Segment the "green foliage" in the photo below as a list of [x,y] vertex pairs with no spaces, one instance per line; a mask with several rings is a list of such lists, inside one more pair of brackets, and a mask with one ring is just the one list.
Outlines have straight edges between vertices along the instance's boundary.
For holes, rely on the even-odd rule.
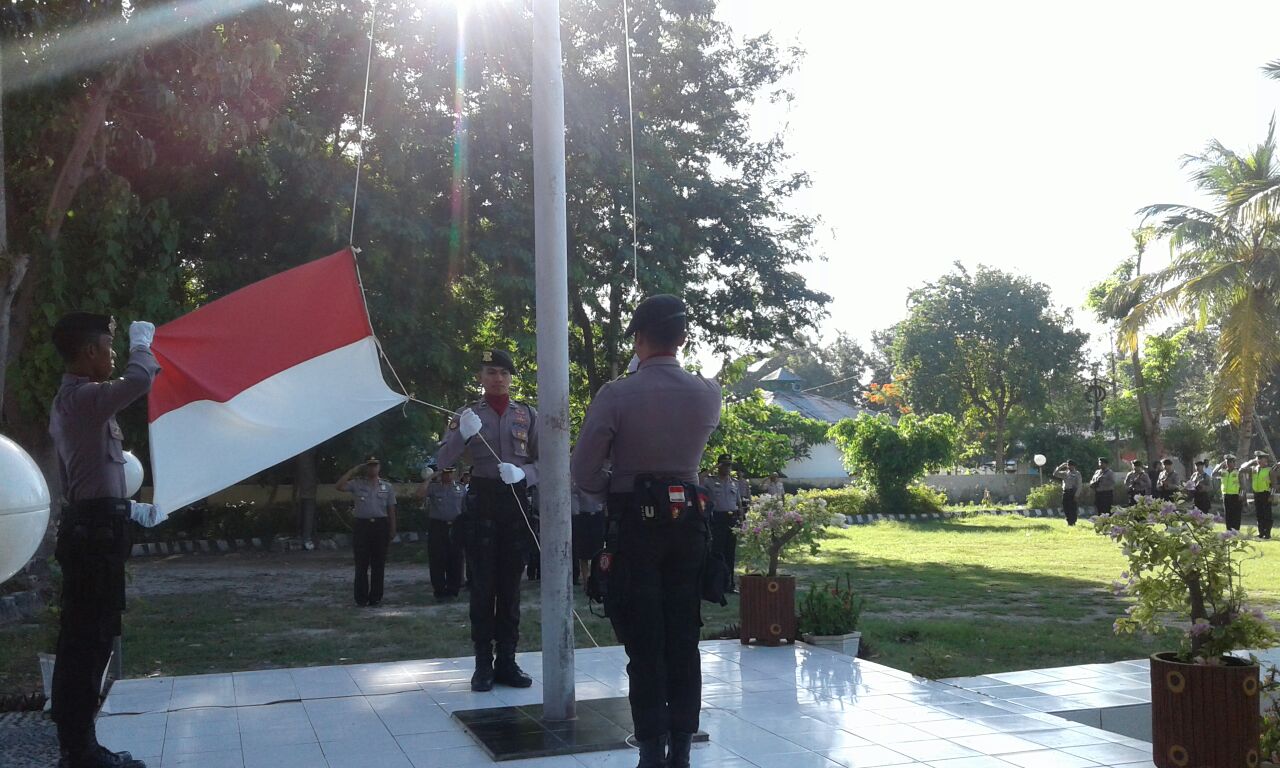
[[829,435],[842,451],[845,465],[873,488],[881,501],[892,509],[907,506],[907,486],[922,476],[927,469],[949,464],[954,458],[958,436],[956,421],[948,414],[937,414],[923,418],[911,414],[903,415],[895,426],[887,417],[865,414],[855,419],[845,419],[830,428]]
[[825,500],[830,512],[848,516],[880,514],[931,514],[941,512],[947,504],[947,497],[944,492],[924,485],[913,485],[908,488],[903,499],[896,504],[884,503],[875,491],[853,486],[839,488],[802,491],[799,495],[806,497]]
[[1110,448],[1103,436],[1096,434],[1087,436],[1052,425],[1022,427],[1017,433],[1017,442],[1021,446],[1016,456],[1025,461],[1030,461],[1036,453],[1045,455],[1048,460],[1045,470],[1050,471],[1055,466],[1068,460],[1074,460],[1082,472],[1095,464],[1098,457],[1110,455]]
[[812,446],[825,440],[828,427],[826,423],[808,418],[767,403],[758,389],[748,397],[724,407],[719,425],[710,438],[703,460],[703,471],[713,471],[717,455],[729,452],[742,466],[747,477],[764,477],[774,472],[781,472],[786,462],[807,456]]
[[828,512],[848,516],[867,514],[874,504],[874,496],[870,491],[854,486],[847,486],[839,488],[820,489],[801,491],[798,495],[804,498],[822,499],[826,503]]
[[1268,647],[1277,641],[1277,635],[1260,610],[1246,608],[1248,597],[1241,583],[1241,564],[1244,559],[1258,556],[1250,538],[1235,530],[1216,531],[1214,518],[1193,507],[1148,498],[1135,505],[1093,518],[1095,532],[1120,544],[1130,567],[1112,587],[1116,593],[1132,597],[1135,603],[1115,623],[1116,633],[1164,632],[1169,614],[1177,614],[1190,621],[1182,637],[1181,660],[1217,664],[1220,657],[1241,649]]
[[1167,454],[1180,459],[1187,473],[1193,471],[1195,458],[1210,449],[1215,442],[1211,431],[1203,425],[1188,419],[1181,419],[1163,430],[1163,440]]
[[908,402],[915,412],[964,414],[965,434],[1002,464],[1007,447],[1008,427],[1019,411],[1032,415],[1044,406],[1053,392],[1067,385],[1076,374],[1086,334],[1071,327],[1070,313],[1055,311],[1049,286],[984,266],[972,273],[957,263],[956,270],[911,293],[909,317],[897,326],[893,349],[895,372],[904,376]]
[[853,591],[851,574],[843,575],[844,584],[838,576],[830,587],[814,583],[802,596],[798,608],[798,628],[801,634],[821,636],[837,636],[857,631],[865,600]]
[[815,394],[855,405],[863,405],[861,380],[865,378],[870,367],[869,357],[855,340],[842,333],[828,345],[792,347],[776,350],[760,361],[751,357],[741,358],[736,362],[754,366],[755,371],[746,371],[744,365],[740,376],[727,378],[722,373],[720,380],[736,395],[746,395],[761,386],[761,379],[781,367],[789,369],[804,381],[804,386]]
[[1028,493],[1025,506],[1030,509],[1061,509],[1063,496],[1060,482],[1047,482],[1033,487]]
[[782,496],[765,495],[754,498],[738,529],[738,554],[744,561],[757,567],[766,567],[767,576],[776,576],[780,560],[790,553],[805,550],[812,556],[819,552],[821,535],[831,516],[823,499],[793,495]]

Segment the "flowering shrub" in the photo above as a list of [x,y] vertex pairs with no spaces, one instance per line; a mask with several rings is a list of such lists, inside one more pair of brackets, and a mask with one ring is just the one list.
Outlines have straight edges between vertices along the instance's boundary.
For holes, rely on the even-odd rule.
[[793,495],[779,496],[765,495],[754,498],[738,529],[738,550],[744,560],[758,566],[767,563],[767,575],[776,577],[779,561],[784,555],[807,547],[811,555],[818,553],[820,535],[831,516],[824,499]]
[[805,635],[828,636],[843,635],[857,630],[864,603],[862,598],[855,597],[850,576],[846,574],[843,587],[838,577],[830,588],[813,584],[801,599],[799,607],[799,631]]
[[1274,665],[1267,670],[1262,687],[1262,699],[1265,703],[1260,728],[1260,753],[1262,760],[1274,763],[1280,760],[1280,701],[1277,697],[1280,692],[1280,672]]
[[1190,620],[1182,637],[1181,661],[1216,664],[1221,656],[1238,649],[1272,645],[1277,635],[1260,610],[1246,609],[1247,596],[1241,584],[1241,561],[1255,550],[1249,537],[1236,531],[1215,529],[1214,524],[1223,520],[1194,508],[1145,497],[1133,506],[1092,518],[1096,533],[1107,536],[1120,545],[1130,567],[1112,587],[1117,594],[1132,596],[1134,603],[1114,625],[1116,633],[1130,633],[1141,630],[1155,634],[1166,629],[1165,620],[1173,613]]

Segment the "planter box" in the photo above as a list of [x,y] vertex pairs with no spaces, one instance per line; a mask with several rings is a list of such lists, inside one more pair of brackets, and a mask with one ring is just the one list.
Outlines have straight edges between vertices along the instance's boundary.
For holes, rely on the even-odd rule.
[[1150,662],[1153,738],[1153,761],[1158,768],[1192,768],[1197,766],[1246,767],[1259,765],[1260,711],[1259,666],[1234,658],[1224,659],[1225,664],[1212,666],[1176,662],[1172,653],[1152,654]]
[[861,633],[856,631],[847,634],[830,636],[807,635],[803,637],[805,643],[847,655],[856,658],[859,652]]
[[795,602],[795,578],[790,576],[769,577],[757,574],[750,574],[739,577],[740,597],[740,637],[742,644],[747,644],[753,640],[763,645],[775,646],[784,641],[793,643],[797,637]]

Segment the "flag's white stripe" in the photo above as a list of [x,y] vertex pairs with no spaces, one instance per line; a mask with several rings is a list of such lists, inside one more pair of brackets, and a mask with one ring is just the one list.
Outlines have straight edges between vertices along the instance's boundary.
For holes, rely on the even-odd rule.
[[389,389],[382,377],[375,341],[370,337],[298,364],[245,390],[226,402],[196,401],[162,415],[150,425],[150,442],[155,489],[154,502],[169,513],[260,472],[405,401],[405,397]]

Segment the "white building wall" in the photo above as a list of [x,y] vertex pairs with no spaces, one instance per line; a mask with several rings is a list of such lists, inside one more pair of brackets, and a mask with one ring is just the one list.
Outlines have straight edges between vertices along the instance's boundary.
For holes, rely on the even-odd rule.
[[848,473],[843,464],[840,452],[834,443],[829,442],[812,446],[808,457],[790,462],[782,469],[787,479],[795,482],[814,481],[847,480]]

